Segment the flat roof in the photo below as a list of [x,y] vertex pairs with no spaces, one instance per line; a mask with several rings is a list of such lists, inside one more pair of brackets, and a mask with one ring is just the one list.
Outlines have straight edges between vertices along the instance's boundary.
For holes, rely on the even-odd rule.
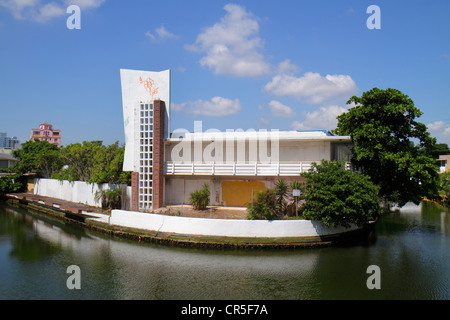
[[309,140],[314,141],[334,141],[351,142],[351,136],[343,136],[333,135],[327,131],[322,130],[300,131],[257,130],[259,131],[251,130],[246,131],[240,130],[229,130],[225,132],[221,131],[192,132],[180,131],[171,133],[171,137],[165,140],[169,142],[176,142],[189,140],[192,141],[203,141],[226,140],[248,140],[271,139],[277,139],[286,141],[288,140],[295,141],[300,140],[305,141]]

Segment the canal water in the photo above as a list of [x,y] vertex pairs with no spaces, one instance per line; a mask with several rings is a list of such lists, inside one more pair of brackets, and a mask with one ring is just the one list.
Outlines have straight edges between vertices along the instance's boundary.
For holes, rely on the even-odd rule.
[[[233,300],[350,299],[399,299],[446,300],[450,299],[450,213],[444,209],[431,203],[424,203],[420,206],[408,205],[399,212],[383,216],[377,223],[375,231],[367,241],[344,247],[278,250],[210,249],[178,248],[118,239],[102,233],[85,229],[78,225],[50,219],[34,212],[0,203],[0,299],[147,299],[162,300],[229,299]],[[79,266],[79,273],[67,272],[68,266]],[[80,288],[69,289],[67,283],[78,283]],[[379,285],[379,289],[369,289],[367,282]],[[378,270],[373,271],[369,266],[377,266]]]

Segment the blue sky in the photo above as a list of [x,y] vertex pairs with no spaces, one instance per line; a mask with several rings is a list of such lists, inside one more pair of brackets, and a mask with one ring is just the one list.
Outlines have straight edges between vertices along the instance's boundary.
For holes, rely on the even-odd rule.
[[[0,131],[19,138],[23,142],[29,139],[30,130],[43,122],[49,122],[62,131],[62,145],[89,140],[103,140],[105,144],[124,141],[122,106],[119,68],[158,71],[171,69],[171,129],[183,128],[193,131],[195,119],[203,121],[203,129],[277,129],[284,130],[335,129],[337,115],[347,110],[346,101],[353,95],[360,95],[373,87],[398,89],[409,96],[424,113],[419,119],[441,143],[450,143],[450,1],[351,1],[249,0],[243,1],[199,0],[182,1],[56,0],[0,0]],[[81,8],[81,29],[68,29],[66,23],[71,14],[65,10],[72,3]],[[372,15],[366,12],[370,4],[380,7],[380,29],[368,29],[366,22]]]

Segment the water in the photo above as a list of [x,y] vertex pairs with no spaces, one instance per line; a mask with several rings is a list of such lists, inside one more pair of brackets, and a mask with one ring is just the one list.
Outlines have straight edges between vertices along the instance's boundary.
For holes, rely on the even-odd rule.
[[[424,203],[421,207],[411,206],[400,212],[381,217],[369,241],[346,247],[286,250],[248,250],[176,248],[113,238],[105,234],[85,229],[75,224],[53,220],[22,208],[12,207],[2,203],[0,209],[0,299],[141,299],[164,300],[183,299],[280,300],[303,299],[399,299],[448,300],[450,296],[450,212],[430,203]],[[66,283],[71,274],[65,273],[69,265],[78,265],[81,271],[80,283],[81,289],[69,290]],[[366,282],[370,275],[366,270],[371,264],[380,267],[380,289],[368,289]]]

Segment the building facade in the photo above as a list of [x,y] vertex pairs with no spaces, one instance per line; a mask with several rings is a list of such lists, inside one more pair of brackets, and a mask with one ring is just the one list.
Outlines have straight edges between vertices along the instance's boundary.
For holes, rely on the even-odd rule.
[[48,123],[44,123],[40,124],[38,129],[31,129],[30,139],[33,141],[37,139],[41,141],[47,141],[52,144],[54,144],[60,148],[61,146],[61,130],[57,129],[53,129],[52,125]]
[[170,71],[156,72],[121,70],[121,76],[125,137],[125,155],[123,171],[132,171],[132,211],[150,211],[166,205],[188,204],[190,193],[208,183],[211,194],[211,205],[236,206],[244,206],[252,201],[257,191],[273,187],[280,178],[288,182],[301,180],[300,173],[308,171],[312,163],[324,160],[349,160],[351,155],[351,138],[347,136],[335,136],[326,131],[230,130],[223,132],[211,129],[203,131],[201,121],[194,122],[194,133],[179,128],[170,133]]
[[10,149],[0,149],[0,169],[6,169],[10,167],[11,167],[18,162],[18,160],[12,156],[11,151]]
[[450,171],[450,155],[440,155],[438,160],[439,170],[440,173],[445,172],[446,172]]

